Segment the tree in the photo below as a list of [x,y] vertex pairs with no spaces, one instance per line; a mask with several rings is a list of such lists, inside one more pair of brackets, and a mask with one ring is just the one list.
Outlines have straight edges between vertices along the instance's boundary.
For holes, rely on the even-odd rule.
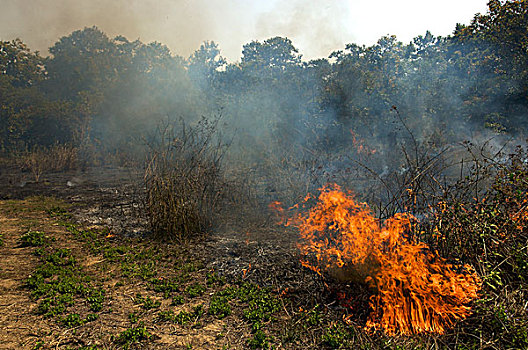
[[281,37],[276,37],[265,40],[262,44],[257,40],[243,46],[243,56],[241,62],[243,66],[251,67],[254,69],[262,69],[285,70],[290,67],[300,65],[302,55],[298,54],[298,49],[294,47],[290,39]]
[[8,82],[14,87],[28,87],[33,86],[39,82],[44,78],[45,74],[42,57],[37,52],[33,53],[21,40],[17,39],[11,41],[0,41],[0,78]]
[[122,52],[114,41],[110,40],[105,34],[96,27],[75,31],[69,35],[62,38],[49,49],[52,56],[45,62],[49,76],[47,90],[52,93],[54,97],[71,100],[80,99],[79,92],[86,91],[97,93],[116,80],[123,68],[121,58]]
[[485,91],[484,98],[487,102],[485,109],[481,114],[481,120],[491,127],[498,130],[507,130],[511,132],[526,131],[526,123],[525,116],[528,110],[528,2],[521,0],[506,1],[490,0],[488,4],[488,11],[485,15],[477,14],[469,26],[457,25],[454,35],[453,41],[465,49],[466,57],[471,57],[478,73],[486,79],[481,79],[481,91]]
[[225,68],[226,64],[225,58],[221,56],[219,46],[213,41],[205,41],[197,51],[196,51],[189,57],[187,65],[190,79],[204,92],[211,92],[210,89],[214,86],[216,79],[216,74],[220,69]]

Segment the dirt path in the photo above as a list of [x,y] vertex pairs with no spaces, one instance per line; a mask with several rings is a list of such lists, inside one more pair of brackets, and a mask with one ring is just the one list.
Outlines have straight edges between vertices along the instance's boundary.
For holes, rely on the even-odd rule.
[[52,332],[52,326],[44,319],[34,313],[37,303],[30,298],[30,292],[24,288],[25,281],[34,269],[38,261],[37,257],[33,253],[34,247],[20,247],[20,237],[24,233],[24,229],[37,221],[46,222],[38,214],[18,211],[14,213],[8,202],[0,202],[0,233],[2,237],[3,244],[0,249],[0,349],[17,349],[33,347],[37,339],[41,339]]
[[[315,348],[317,337],[304,327],[305,307],[301,311],[281,296],[297,291],[290,271],[302,271],[289,266],[296,260],[263,242],[255,242],[249,233],[245,241],[218,238],[188,246],[183,246],[146,239],[118,236],[106,227],[84,226],[73,218],[75,206],[51,197],[31,197],[24,200],[0,201],[0,298],[0,349],[235,349],[281,348],[295,349]],[[271,264],[278,255],[291,264]],[[249,278],[265,282],[261,286]],[[25,240],[29,247],[22,246],[22,235]],[[295,300],[305,297],[292,295]],[[281,344],[286,338],[290,345]],[[281,280],[272,280],[271,275]],[[308,333],[300,337],[299,332]],[[38,296],[37,301],[30,293]]]

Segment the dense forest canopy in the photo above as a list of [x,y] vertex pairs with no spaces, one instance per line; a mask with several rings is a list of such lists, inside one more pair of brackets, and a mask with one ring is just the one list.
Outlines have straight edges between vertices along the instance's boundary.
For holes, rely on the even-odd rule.
[[165,118],[182,118],[190,123],[203,116],[222,115],[226,134],[237,132],[233,142],[248,148],[261,144],[331,150],[350,140],[351,133],[362,135],[381,152],[395,142],[394,105],[411,130],[422,140],[428,140],[433,147],[467,138],[470,132],[506,133],[518,137],[525,137],[528,125],[526,121],[528,102],[528,5],[524,0],[507,1],[491,0],[487,14],[477,14],[469,26],[457,25],[450,37],[436,37],[428,32],[405,45],[394,36],[385,36],[369,47],[352,44],[323,58],[306,62],[289,38],[277,37],[244,45],[240,62],[227,63],[215,42],[206,42],[187,59],[173,54],[164,44],[130,41],[122,35],[111,39],[97,27],[84,28],[59,39],[49,50],[49,58],[33,52],[20,39],[0,42],[0,148],[4,151],[63,143],[77,146],[91,142],[108,150],[134,146],[143,133]]

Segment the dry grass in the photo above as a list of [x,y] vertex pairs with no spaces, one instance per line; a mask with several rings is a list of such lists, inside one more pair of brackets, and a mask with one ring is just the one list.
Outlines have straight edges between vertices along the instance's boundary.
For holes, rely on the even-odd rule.
[[203,119],[196,127],[189,127],[182,121],[180,126],[168,123],[159,127],[158,133],[153,141],[149,142],[150,152],[148,156],[144,179],[146,191],[145,207],[149,223],[152,231],[157,237],[182,242],[186,241],[193,237],[200,235],[212,225],[213,217],[219,201],[223,187],[221,163],[225,148],[216,137],[216,123]]
[[55,145],[48,147],[35,147],[31,150],[25,151],[18,155],[16,161],[18,164],[22,171],[27,171],[31,172],[35,182],[39,182],[43,174],[51,172],[58,172],[76,169],[78,165],[78,149],[70,145],[55,144]]

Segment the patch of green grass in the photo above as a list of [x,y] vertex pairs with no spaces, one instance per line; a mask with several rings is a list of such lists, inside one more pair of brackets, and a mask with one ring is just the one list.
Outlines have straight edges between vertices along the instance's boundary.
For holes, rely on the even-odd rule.
[[170,297],[174,292],[179,292],[179,282],[175,279],[166,279],[160,278],[162,279],[152,279],[151,282],[151,287],[154,291],[159,293],[163,293],[166,299]]
[[132,344],[136,344],[141,342],[145,340],[149,340],[152,336],[147,330],[143,324],[141,324],[136,327],[132,327],[127,329],[119,334],[119,336],[115,338],[114,342],[118,344],[122,345],[123,349],[129,349]]
[[103,257],[107,260],[111,262],[115,262],[120,260],[123,256],[129,253],[130,248],[126,246],[121,245],[119,246],[104,246],[101,250]]
[[54,250],[50,248],[48,249],[42,249],[40,257],[41,262],[33,273],[26,279],[26,285],[31,291],[31,296],[36,299],[40,299],[37,312],[47,317],[51,317],[58,318],[59,323],[67,327],[75,327],[79,325],[79,322],[88,322],[94,317],[93,314],[88,315],[86,319],[81,319],[79,314],[71,314],[62,318],[63,314],[76,305],[76,300],[82,300],[82,302],[88,304],[92,312],[99,312],[103,307],[104,297],[104,290],[96,288],[92,285],[90,279],[78,265],[74,257],[69,249],[60,249]]
[[139,318],[139,314],[135,312],[132,312],[128,314],[128,318],[131,323],[133,324],[138,322]]
[[67,328],[72,328],[77,327],[83,324],[83,321],[79,314],[75,313],[60,318],[60,322],[64,325],[63,326]]
[[159,312],[157,317],[159,321],[166,322],[170,322],[175,323],[181,325],[185,325],[191,323],[195,326],[198,325],[198,321],[204,312],[203,305],[200,304],[194,307],[192,311],[181,311],[176,314],[171,310]]
[[43,246],[46,242],[46,237],[44,233],[39,231],[28,231],[20,237],[20,245],[23,247],[38,247]]
[[160,311],[157,316],[157,319],[162,322],[174,322],[175,318],[175,315],[173,311],[169,310],[167,311]]
[[59,320],[62,325],[67,328],[74,328],[96,320],[100,317],[96,314],[88,314],[86,318],[83,319],[78,313],[72,313],[62,317]]
[[211,272],[213,273],[207,273],[206,278],[206,282],[207,286],[209,286],[216,285],[221,286],[225,284],[225,278],[221,277],[220,278],[216,272]]
[[251,324],[253,335],[248,344],[251,348],[268,347],[271,338],[266,335],[262,326],[273,320],[273,314],[277,312],[281,309],[281,303],[279,299],[271,293],[270,289],[262,288],[252,283],[245,282],[238,285],[230,286],[218,292],[211,298],[213,309],[210,305],[210,313],[223,316],[228,313],[229,301],[235,300],[246,305],[243,314],[244,319]]
[[54,197],[44,196],[32,196],[22,200],[9,200],[3,202],[5,210],[8,214],[13,213],[43,211],[45,212],[53,209],[54,208],[63,210],[69,206],[69,205],[62,200]]
[[230,315],[231,313],[231,306],[229,305],[229,301],[227,297],[223,296],[213,296],[210,301],[209,308],[209,314],[216,316],[219,320]]
[[141,304],[143,309],[148,310],[152,309],[157,308],[161,305],[161,302],[153,299],[150,296],[144,297],[139,293],[137,293],[134,302],[137,305]]
[[314,326],[318,325],[321,321],[321,314],[319,309],[319,305],[316,305],[313,309],[307,312],[306,317],[306,321],[309,325]]
[[251,349],[265,349],[269,348],[269,337],[260,329],[255,332],[254,332],[252,337],[248,340],[248,344]]
[[161,303],[160,301],[157,301],[150,298],[150,296],[146,296],[148,297],[143,300],[142,307],[147,310],[148,310],[160,307]]
[[138,277],[146,281],[147,281],[156,276],[157,272],[156,265],[154,261],[150,261],[146,263],[128,262],[123,262],[121,265],[122,277]]
[[54,218],[64,221],[70,221],[72,217],[71,213],[69,213],[64,205],[61,205],[57,206],[52,206],[46,209],[47,214],[51,217]]
[[184,303],[184,299],[182,295],[177,294],[172,296],[172,305],[182,305]]
[[200,284],[196,283],[195,284],[189,285],[185,290],[187,295],[191,298],[194,298],[203,295],[206,289],[206,287]]
[[322,342],[327,346],[333,349],[337,349],[346,347],[346,342],[350,336],[348,332],[344,328],[341,324],[336,324],[327,328],[321,338]]

